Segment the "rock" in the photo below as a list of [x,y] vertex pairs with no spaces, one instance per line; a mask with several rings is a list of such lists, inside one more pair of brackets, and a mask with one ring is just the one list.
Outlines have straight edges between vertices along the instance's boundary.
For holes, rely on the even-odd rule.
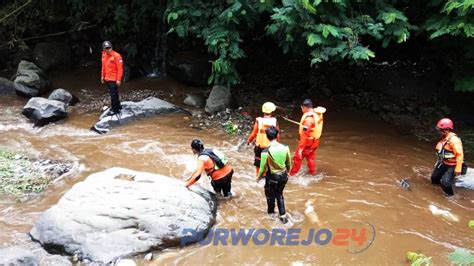
[[230,108],[232,104],[232,98],[231,89],[227,87],[216,85],[212,88],[212,89],[208,98],[206,101],[205,111],[210,114],[214,114],[217,112],[225,110],[226,108]]
[[45,92],[49,86],[50,83],[45,74],[41,69],[34,64],[30,62],[26,61],[21,61],[18,66],[16,77],[14,81],[16,92],[19,95],[27,97],[35,97]]
[[206,100],[204,96],[200,95],[192,94],[188,94],[184,100],[184,104],[198,108],[203,108],[206,104]]
[[136,264],[133,260],[129,259],[122,259],[118,260],[115,264],[115,266],[136,266]]
[[39,260],[34,256],[32,252],[23,248],[16,246],[11,246],[13,247],[0,248],[0,265],[8,265],[35,266],[39,266]]
[[121,115],[107,116],[109,109],[105,110],[101,116],[100,116],[99,120],[91,129],[99,133],[106,133],[114,127],[132,122],[140,118],[166,114],[180,112],[186,112],[186,111],[177,106],[165,101],[155,97],[150,97],[138,102],[131,102],[127,101],[121,103],[122,107]]
[[65,104],[62,102],[39,97],[32,97],[28,102],[23,108],[22,114],[26,116],[32,122],[37,126],[43,126],[49,123],[57,121],[63,119],[67,116]]
[[[186,237],[184,229],[192,228],[199,232],[207,232],[215,221],[217,204],[215,194],[199,186],[194,186],[189,189],[185,188],[182,181],[166,176],[120,168],[113,168],[90,175],[85,181],[77,183],[61,198],[57,204],[43,213],[35,224],[30,233],[31,237],[42,245],[47,250],[65,253],[70,255],[77,254],[80,260],[102,263],[112,263],[121,258],[144,254],[156,249],[178,246],[182,238]],[[133,181],[116,178],[116,176],[133,176]]]
[[144,259],[148,261],[151,261],[153,258],[153,253],[147,253],[149,254],[145,255]]
[[36,45],[33,51],[33,55],[34,61],[43,71],[47,71],[51,69],[55,68],[59,66],[66,66],[70,65],[72,60],[71,51],[71,47],[67,43],[63,42],[43,42]]
[[169,57],[166,63],[167,63],[166,69],[168,74],[172,76],[178,80],[186,84],[196,86],[204,86],[208,85],[208,79],[211,73],[211,64],[208,57],[199,54],[195,52],[190,51],[188,52],[180,52],[170,56]]
[[458,178],[456,178],[455,186],[458,187],[462,187],[474,190],[474,168],[468,168],[466,175],[462,175]]
[[14,82],[11,81],[7,79],[0,77],[0,95],[9,94],[14,94],[15,92],[15,87]]
[[49,95],[48,99],[50,100],[54,100],[62,102],[67,106],[71,106],[74,105],[79,102],[79,100],[76,96],[65,90],[61,88],[55,90]]

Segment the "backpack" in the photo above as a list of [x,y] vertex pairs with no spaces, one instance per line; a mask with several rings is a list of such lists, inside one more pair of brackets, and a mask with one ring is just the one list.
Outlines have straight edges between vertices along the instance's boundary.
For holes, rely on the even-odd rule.
[[213,161],[215,164],[214,168],[217,170],[223,167],[227,164],[227,159],[224,154],[219,151],[216,149],[205,149],[201,151],[199,155],[206,155],[210,157]]

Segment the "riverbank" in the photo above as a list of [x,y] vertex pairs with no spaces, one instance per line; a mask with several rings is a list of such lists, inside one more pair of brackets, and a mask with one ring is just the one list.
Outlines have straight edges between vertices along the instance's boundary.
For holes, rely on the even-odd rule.
[[0,194],[7,194],[16,198],[17,200],[22,201],[26,200],[44,191],[52,181],[54,182],[70,172],[74,168],[74,163],[62,160],[34,159],[29,158],[25,155],[0,147]]

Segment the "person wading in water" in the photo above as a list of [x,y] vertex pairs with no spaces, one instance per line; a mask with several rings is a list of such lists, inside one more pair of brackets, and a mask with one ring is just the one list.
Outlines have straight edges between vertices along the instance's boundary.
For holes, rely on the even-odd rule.
[[257,175],[257,182],[259,182],[262,177],[265,176],[265,194],[267,202],[267,213],[272,215],[275,211],[275,199],[278,206],[280,220],[284,223],[288,223],[284,202],[283,191],[288,180],[288,175],[287,173],[291,166],[291,161],[289,149],[287,146],[280,143],[276,140],[279,132],[275,127],[266,128],[266,135],[270,142],[269,147],[263,150],[261,158],[260,169]]
[[467,167],[464,163],[463,147],[461,140],[453,131],[454,126],[452,120],[444,118],[438,121],[436,128],[440,135],[441,139],[436,145],[436,149],[438,158],[431,176],[431,183],[437,185],[441,185],[443,191],[449,196],[455,195],[452,188],[455,177],[459,175],[464,174]]
[[222,193],[224,197],[228,197],[232,196],[231,191],[231,184],[233,173],[233,169],[226,161],[224,157],[218,150],[214,149],[204,149],[204,145],[202,141],[198,139],[194,139],[191,143],[191,147],[193,154],[198,155],[198,162],[197,166],[191,175],[186,181],[185,187],[189,187],[198,181],[200,177],[203,170],[211,177],[211,184],[215,192],[218,194]]

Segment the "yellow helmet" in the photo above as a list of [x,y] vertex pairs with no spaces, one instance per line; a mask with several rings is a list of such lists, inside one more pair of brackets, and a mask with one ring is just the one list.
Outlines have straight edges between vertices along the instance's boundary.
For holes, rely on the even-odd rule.
[[267,102],[262,105],[262,112],[268,114],[269,114],[275,111],[276,109],[276,105],[271,102]]

